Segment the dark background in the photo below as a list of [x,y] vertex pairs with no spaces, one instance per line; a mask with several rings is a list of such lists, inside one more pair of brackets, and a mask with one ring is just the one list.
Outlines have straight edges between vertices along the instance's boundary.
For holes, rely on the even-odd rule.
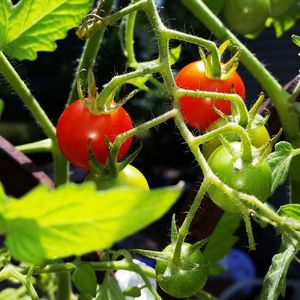
[[[146,176],[151,187],[174,184],[181,180],[187,181],[186,192],[174,209],[160,222],[125,242],[125,246],[138,245],[147,241],[153,248],[162,247],[167,243],[169,233],[164,229],[169,227],[170,215],[175,211],[180,213],[181,207],[200,182],[201,174],[172,122],[168,122],[157,130],[152,130],[139,137],[144,145],[140,155],[134,163]],[[57,51],[53,53],[39,53],[36,61],[32,62],[28,61],[18,62],[12,60],[13,65],[29,87],[55,125],[65,105],[83,44],[76,36],[74,30],[68,33],[67,39],[57,42]],[[280,39],[276,39],[273,29],[267,29],[255,40],[241,39],[246,45],[266,66],[283,85],[292,79],[298,74],[299,66],[298,47],[291,42],[291,35],[300,32],[299,23]],[[41,139],[44,135],[19,99],[10,89],[4,79],[0,75],[0,97],[5,101],[5,109],[0,124],[0,134],[16,145]],[[122,54],[118,38],[118,24],[106,30],[103,45],[99,53],[94,71],[99,89],[116,74],[124,72],[125,68],[125,60]],[[254,263],[258,277],[263,277],[279,244],[279,239],[275,231],[271,228],[261,230],[259,225],[255,225],[256,232],[255,236],[258,248],[256,252],[248,253],[247,243],[244,226],[239,229],[240,240],[236,246]],[[177,1],[167,0],[159,2],[159,9],[165,23],[170,27],[213,40],[215,38]],[[141,93],[125,106],[136,124],[164,112],[168,106],[168,101],[156,98],[145,93]],[[135,46],[138,59],[147,60],[156,57],[157,51],[155,38],[149,24],[144,24],[145,17],[141,13],[137,19],[136,41]],[[248,104],[252,103],[261,91],[261,87],[257,83],[241,64],[238,70],[245,83],[246,87]],[[197,47],[183,44],[183,51],[180,59],[174,67],[174,74],[186,64],[199,58]],[[51,156],[46,154],[37,154],[29,156],[51,175]],[[278,206],[286,201],[287,187],[283,185],[272,198],[272,204]],[[290,278],[299,278],[299,270],[298,266],[293,266],[289,274]],[[77,182],[81,180],[85,174],[73,168],[74,178]],[[120,1],[120,5],[125,5],[127,1]],[[127,88],[122,91],[126,94]]]

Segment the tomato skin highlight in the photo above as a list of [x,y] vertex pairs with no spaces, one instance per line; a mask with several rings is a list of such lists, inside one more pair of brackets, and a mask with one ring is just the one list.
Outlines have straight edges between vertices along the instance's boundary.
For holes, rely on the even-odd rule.
[[[265,126],[264,125],[260,125],[262,120],[261,116],[257,115],[253,123],[251,128],[248,132],[249,136],[251,142],[254,147],[258,148],[264,145],[270,141],[270,136]],[[220,146],[223,145],[218,137],[215,138],[208,141],[202,145],[202,152],[207,160],[211,154]],[[208,132],[223,126],[228,122],[224,118],[220,118],[213,123],[208,129]],[[238,135],[232,132],[227,133],[222,135],[230,142],[239,141],[240,139]]]
[[[208,270],[207,263],[202,251],[198,250],[192,253],[188,250],[191,244],[187,243],[183,243],[181,250],[181,262],[179,268],[171,269],[169,261],[157,261],[155,268],[158,282],[159,286],[168,294],[174,297],[179,298],[185,298],[190,297],[194,295],[203,288],[207,281],[208,277]],[[161,252],[169,253],[171,257],[174,252],[174,245],[170,244]],[[160,278],[165,272],[168,267],[170,268],[171,276],[170,278]],[[203,268],[195,270],[188,269],[197,264],[203,265]]]
[[[240,168],[236,168],[237,158],[231,155],[225,146],[219,146],[212,154],[208,160],[208,163],[212,170],[216,175],[221,180],[230,187],[242,192],[255,196],[264,203],[271,194],[272,178],[271,170],[265,159],[258,165],[249,164]],[[208,194],[215,203],[225,211],[235,213],[239,213],[239,209],[235,205],[226,195],[214,186],[211,186],[208,190]],[[230,144],[237,156],[241,153],[241,142],[235,142]],[[257,151],[257,149],[253,147],[254,155]]]
[[[231,77],[225,80],[213,79],[208,78],[205,73],[205,67],[203,61],[199,60],[186,65],[177,75],[175,80],[178,87],[190,90],[198,90],[225,93],[232,93],[233,89],[244,101],[245,97],[245,87],[243,82],[237,72],[234,72]],[[214,121],[221,117],[213,110],[213,105],[222,112],[227,115],[231,115],[231,102],[223,99],[218,99],[194,97],[180,97],[180,109],[186,123],[193,128],[201,130],[207,129]]]
[[[71,163],[80,168],[89,169],[88,162],[88,140],[96,158],[100,163],[105,164],[107,160],[107,146],[105,140],[106,135],[112,143],[120,133],[121,133],[131,129],[133,127],[130,117],[125,110],[121,107],[112,113],[108,114],[93,114],[82,104],[81,100],[77,100],[65,109],[58,120],[57,127],[57,141],[60,149],[64,155]],[[127,153],[133,138],[128,138],[121,146],[118,155],[118,161]]]
[[104,178],[91,173],[85,178],[85,181],[91,181],[95,183],[97,190],[103,190],[112,188],[117,187],[128,187],[142,190],[149,191],[149,186],[147,181],[143,174],[135,167],[131,165],[127,165],[123,170],[121,170],[116,178]]
[[[264,26],[265,22],[268,17],[270,13],[270,0],[226,0],[223,7],[223,13],[224,21],[232,31],[242,35],[253,33],[259,30]],[[282,0],[280,1],[286,1]]]

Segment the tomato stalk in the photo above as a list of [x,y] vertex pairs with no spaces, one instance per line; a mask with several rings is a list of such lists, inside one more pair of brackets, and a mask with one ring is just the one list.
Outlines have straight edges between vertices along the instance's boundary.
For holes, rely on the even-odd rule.
[[246,127],[247,127],[249,121],[248,112],[246,107],[245,104],[240,96],[236,94],[218,93],[214,92],[202,91],[198,91],[182,89],[177,89],[176,94],[178,96],[180,96],[176,98],[179,103],[179,100],[182,95],[183,96],[187,96],[200,97],[207,98],[224,99],[229,101],[233,103],[238,108],[239,114],[239,122],[241,126]]
[[[145,282],[145,284],[147,287],[153,294],[157,300],[161,300],[161,298],[154,289],[150,283],[148,277],[152,278],[156,277],[155,271],[142,265],[136,265],[134,262],[123,259],[115,261],[93,262],[89,262],[89,265],[91,265],[95,271],[102,271],[125,270],[135,272],[141,276]],[[76,268],[76,264],[72,262],[66,263],[59,263],[49,264],[43,267],[38,266],[32,268],[32,275],[35,275],[52,273],[63,275],[61,274],[67,274],[73,272]],[[28,268],[22,267],[17,269],[20,274],[28,274]],[[68,298],[60,298],[63,299],[70,299]],[[11,275],[9,273],[8,279]],[[0,272],[0,278],[2,273]]]
[[178,237],[175,246],[174,254],[172,260],[173,264],[178,266],[180,265],[182,245],[188,233],[190,226],[195,215],[198,209],[199,208],[203,198],[208,189],[209,185],[210,184],[208,180],[204,180],[201,185],[193,202],[185,218],[183,223],[180,228],[178,232]]
[[47,138],[49,139],[44,139],[36,142],[24,144],[16,147],[17,150],[22,152],[26,154],[29,153],[49,152],[53,151],[52,150],[52,143],[51,139]]
[[165,122],[170,119],[175,117],[178,113],[178,109],[173,109],[157,117],[139,125],[133,128],[132,129],[118,135],[114,141],[112,145],[111,152],[111,157],[116,161],[117,154],[121,145],[125,141],[129,138],[143,132],[144,131],[154,127]]
[[31,298],[33,300],[38,300],[40,299],[32,283],[32,276],[31,278],[32,273],[32,269],[31,267],[27,269],[25,274],[23,274],[16,268],[11,265],[8,265],[1,270],[0,275],[0,281],[8,280],[12,280],[10,279],[13,278],[24,285],[26,289],[28,294]]
[[129,80],[145,75],[158,72],[160,71],[160,66],[156,64],[151,63],[147,64],[146,64],[141,68],[135,71],[121,75],[116,76],[112,78],[112,79],[104,88],[98,96],[97,98],[98,110],[100,112],[106,113],[110,113],[113,109],[111,106],[113,99],[112,95],[114,95],[115,90],[121,85],[125,83]]
[[87,35],[88,38],[94,34],[96,32],[108,26],[110,26],[114,24],[120,19],[125,16],[131,13],[144,8],[144,5],[149,1],[147,0],[140,0],[138,1],[130,4],[124,8],[106,17],[102,18],[100,19],[102,20],[97,21],[92,25],[90,26],[88,30]]
[[192,143],[196,145],[202,144],[212,139],[217,137],[218,135],[223,134],[229,132],[233,132],[238,134],[240,138],[241,142],[243,146],[242,148],[241,159],[246,162],[251,162],[253,157],[251,147],[251,142],[246,130],[242,127],[235,123],[231,122],[221,127],[206,133],[201,136],[195,137]]
[[[83,49],[75,74],[67,102],[68,106],[73,102],[79,98],[77,90],[77,78],[82,69],[86,69],[87,70],[93,67],[98,52],[102,42],[103,36],[106,28],[102,28],[104,29],[99,30],[92,35],[86,42]],[[113,5],[114,0],[107,0],[104,2],[104,6],[102,10],[104,16],[109,14]],[[87,80],[87,76],[82,77],[83,85],[85,85]]]
[[138,64],[136,60],[134,48],[134,40],[133,35],[134,37],[134,31],[135,23],[137,12],[133,12],[128,15],[126,19],[125,36],[125,43],[126,47],[125,54],[127,58],[127,65],[135,69],[138,68]]

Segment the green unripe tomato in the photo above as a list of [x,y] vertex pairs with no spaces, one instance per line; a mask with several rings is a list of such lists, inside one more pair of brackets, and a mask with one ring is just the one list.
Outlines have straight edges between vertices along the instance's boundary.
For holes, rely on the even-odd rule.
[[149,190],[149,186],[147,181],[144,176],[138,169],[131,165],[127,165],[123,170],[121,170],[116,178],[104,178],[91,173],[85,178],[85,181],[91,181],[95,183],[98,190],[103,190],[112,188],[117,187],[122,187],[122,186],[134,188],[143,190],[147,191]]
[[[264,145],[270,141],[270,136],[265,126],[260,124],[263,119],[260,115],[256,115],[256,117],[252,124],[251,128],[248,132],[251,142],[254,147],[259,148]],[[202,152],[206,159],[208,159],[215,149],[222,145],[221,140],[217,137],[208,141],[202,145]],[[211,125],[208,129],[209,132],[220,127],[224,126],[228,122],[224,118],[220,118]],[[223,135],[229,142],[239,141],[240,139],[238,135],[230,132]]]
[[[190,297],[194,295],[203,288],[207,281],[208,277],[208,268],[207,263],[203,254],[199,249],[191,253],[190,248],[191,244],[187,243],[183,243],[181,250],[181,256],[180,265],[176,266],[172,265],[172,261],[157,261],[155,269],[157,277],[157,281],[161,289],[171,296],[178,298],[183,298]],[[175,245],[170,244],[162,251],[165,253],[169,253],[171,258],[173,256]],[[196,268],[198,264],[199,268]]]
[[270,16],[273,17],[277,17],[282,15],[286,13],[290,8],[295,1],[293,0],[269,0],[271,1],[271,5]]
[[223,16],[225,22],[231,30],[239,34],[243,35],[256,32],[258,30],[263,26],[270,13],[270,0],[226,0],[224,4],[223,11]]
[[[221,180],[230,187],[238,191],[256,196],[260,200],[264,202],[271,194],[272,179],[271,170],[265,159],[260,162],[257,166],[256,164],[258,157],[251,163],[241,162],[240,156],[241,150],[241,142],[235,142],[230,144],[236,155],[234,158],[225,146],[221,146],[214,151],[208,160],[208,163],[212,170],[219,178]],[[228,198],[224,193],[214,186],[211,186],[208,190],[208,194],[213,201],[214,202],[225,211],[236,213],[240,212],[231,199]],[[252,148],[254,155],[258,155],[257,148]]]

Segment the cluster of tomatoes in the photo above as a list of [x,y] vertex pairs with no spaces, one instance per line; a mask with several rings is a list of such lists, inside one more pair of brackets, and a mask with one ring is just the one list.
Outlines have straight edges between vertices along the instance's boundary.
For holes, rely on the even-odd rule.
[[242,35],[256,33],[262,30],[268,17],[274,18],[279,17],[288,12],[295,0],[228,0],[224,1],[224,5],[222,13],[224,20],[230,29],[237,33]]
[[[57,126],[57,141],[62,152],[71,163],[80,168],[89,169],[89,158],[88,143],[96,159],[102,165],[107,164],[108,152],[107,138],[112,143],[118,135],[133,128],[131,118],[123,107],[119,107],[115,110],[108,113],[91,111],[88,98],[84,102],[79,99],[66,108],[60,117]],[[257,157],[261,154],[257,149],[269,143],[270,137],[258,114],[247,129],[253,148],[254,158],[249,162],[243,162],[242,167],[237,168],[236,163],[241,157],[241,145],[237,133],[227,133],[223,136],[231,146],[231,150],[221,144],[221,140],[217,137],[203,144],[202,151],[212,169],[218,177],[231,187],[239,191],[253,195],[263,201],[270,195],[271,183],[271,172],[265,160]],[[219,99],[192,97],[187,96],[180,99],[180,109],[185,122],[191,127],[201,131],[211,131],[224,125],[232,119],[221,117],[218,111],[230,117],[232,103],[223,99]],[[245,85],[236,71],[224,79],[209,78],[206,71],[204,62],[200,60],[191,63],[180,70],[176,77],[176,83],[178,87],[190,90],[198,90],[225,93],[236,92],[244,101],[245,97]],[[117,176],[111,177],[93,173],[89,174],[86,180],[94,181],[98,189],[105,189],[111,187],[124,185],[149,190],[147,182],[142,173],[131,165],[127,165]],[[212,199],[223,209],[233,212],[238,212],[237,208],[218,190],[212,187],[209,192]],[[129,138],[121,145],[116,160],[120,160],[127,154],[133,138]],[[257,180],[262,183],[256,185]],[[257,159],[260,163],[254,163]]]
[[[252,157],[250,161],[242,161],[242,144],[238,135],[234,132],[225,132],[221,138],[217,136],[202,145],[202,151],[212,170],[222,181],[235,190],[255,196],[263,202],[271,195],[271,171],[265,158],[261,154],[260,149],[269,143],[270,137],[262,121],[262,117],[258,115],[251,122],[251,126],[247,126],[246,130],[252,145]],[[112,144],[118,135],[133,128],[132,122],[130,117],[123,107],[119,107],[111,113],[95,113],[90,109],[89,98],[84,101],[78,100],[66,108],[60,117],[57,126],[57,141],[62,152],[71,163],[80,168],[90,169],[88,144],[97,160],[101,165],[106,165],[109,155],[109,148],[107,144],[107,138]],[[192,244],[182,243],[180,261],[175,264],[173,260],[175,246],[173,242],[162,251],[168,259],[158,260],[156,267],[157,281],[161,288],[169,295],[180,298],[192,296],[202,289],[208,279],[208,267],[202,252]],[[228,100],[196,97],[180,97],[180,110],[184,120],[190,127],[205,132],[219,128],[229,122],[234,122],[231,112],[232,105]],[[237,93],[244,101],[245,97],[245,88],[242,80],[236,71],[224,79],[215,79],[208,76],[203,61],[195,61],[183,68],[176,76],[176,83],[179,88],[225,93]],[[149,189],[147,181],[141,172],[131,165],[127,165],[116,177],[105,177],[100,174],[90,173],[85,180],[93,181],[98,189],[105,189],[118,186],[129,186],[145,190]],[[213,201],[226,211],[239,212],[235,204],[215,186],[210,186],[208,193]],[[116,160],[120,160],[127,154],[133,138],[129,138],[121,145]],[[220,111],[224,114],[222,119]]]
[[[246,129],[252,145],[252,150],[253,158],[249,161],[241,161],[242,145],[237,134],[233,132],[229,132],[221,136],[226,139],[227,144],[223,145],[220,138],[217,137],[210,140],[202,145],[202,151],[214,173],[225,183],[233,189],[255,196],[263,202],[271,195],[272,176],[270,168],[259,149],[265,147],[265,156],[270,153],[270,148],[266,147],[270,142],[270,137],[266,128],[263,123],[263,118],[257,114]],[[186,123],[191,127],[200,130],[204,132],[213,130],[223,126],[227,123],[235,121],[231,115],[231,103],[223,99],[202,98],[190,97],[181,97],[180,102],[180,109]],[[236,71],[232,75],[225,79],[214,79],[207,76],[203,61],[196,61],[189,64],[179,71],[176,77],[176,83],[178,87],[186,89],[207,91],[223,93],[232,93],[233,91],[245,100],[245,87],[242,80]],[[226,211],[239,213],[239,210],[231,200],[218,189],[212,185],[208,192],[212,200],[220,207]],[[227,118],[222,118],[217,110],[228,116]]]

